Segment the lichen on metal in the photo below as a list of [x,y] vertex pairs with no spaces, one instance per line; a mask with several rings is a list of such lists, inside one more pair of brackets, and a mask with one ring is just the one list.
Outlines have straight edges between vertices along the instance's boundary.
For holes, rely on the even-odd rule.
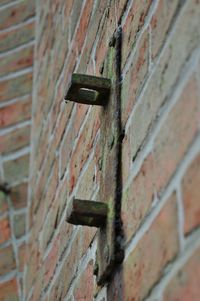
[[65,100],[91,105],[97,105],[102,106],[106,104],[108,100],[111,87],[111,80],[107,78],[94,76],[90,75],[81,74],[73,73],[72,75],[70,84],[65,96]]

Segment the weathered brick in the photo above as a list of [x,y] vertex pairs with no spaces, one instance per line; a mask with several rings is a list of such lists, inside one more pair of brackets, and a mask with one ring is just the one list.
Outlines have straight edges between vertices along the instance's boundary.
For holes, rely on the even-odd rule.
[[16,278],[13,279],[8,281],[0,284],[0,298],[2,301],[4,300],[15,301],[19,301],[18,297],[18,293],[17,282]]
[[57,219],[57,215],[59,203],[58,202],[53,204],[52,205],[44,222],[43,221],[42,238],[42,249],[44,252],[51,241],[55,232],[56,228]]
[[27,258],[26,254],[28,250],[27,249],[27,245],[26,243],[22,243],[18,248],[18,253],[19,267],[19,271],[22,272],[23,272],[25,264],[26,264],[27,259],[26,256]]
[[32,100],[30,96],[28,96],[10,105],[5,106],[1,108],[0,109],[0,124],[1,128],[3,128],[11,125],[16,124],[19,122],[27,120],[31,118],[31,104]]
[[10,50],[16,47],[20,46],[33,40],[34,36],[34,32],[35,22],[32,22],[27,24],[22,27],[10,30],[11,31],[1,32],[0,35],[0,53]]
[[19,214],[14,216],[14,234],[17,239],[23,236],[24,234],[25,236],[26,224],[26,215],[24,214]]
[[21,184],[20,184],[11,188],[10,195],[11,200],[12,204],[13,205],[15,209],[17,209],[21,208],[26,207],[27,201],[27,193],[28,185],[27,183],[23,183]]
[[9,217],[5,217],[0,219],[0,244],[1,244],[5,242],[11,238],[11,233],[10,226]]
[[74,33],[77,23],[77,22],[80,16],[82,7],[83,6],[83,2],[76,0],[74,0],[73,3],[72,10],[70,16],[70,21],[69,19],[70,25],[70,37],[72,41]]
[[7,154],[11,152],[19,150],[19,149],[29,145],[30,141],[30,126],[24,126],[26,127],[19,128],[3,136],[0,136],[0,152],[3,154],[1,155]]
[[68,131],[63,139],[60,151],[61,151],[60,159],[61,173],[61,177],[63,176],[67,166],[69,164],[72,152],[73,147],[74,145],[75,139],[77,136],[85,116],[88,109],[88,107],[87,106],[77,105],[76,108],[76,113],[73,117],[73,119],[70,126],[70,130]]
[[59,241],[57,237],[56,238],[53,242],[49,253],[44,262],[44,287],[46,287],[51,279],[53,278],[54,273],[58,260],[58,255],[59,247],[58,243]]
[[132,146],[132,158],[136,155],[138,150],[152,127],[153,123],[158,115],[159,108],[165,103],[170,93],[176,82],[185,62],[190,56],[193,50],[198,46],[200,37],[199,24],[199,11],[200,7],[195,0],[192,0],[187,2],[178,19],[174,27],[173,32],[160,58],[159,63],[152,74],[147,86],[143,93],[139,103],[132,116],[132,121],[131,125],[132,131],[131,135],[133,143]]
[[88,0],[85,4],[84,8],[83,8],[81,17],[79,23],[74,40],[74,49],[78,55],[79,54],[80,54],[85,38],[85,37],[88,27],[92,11],[92,3],[94,3],[90,0]]
[[1,102],[4,101],[22,96],[27,94],[31,92],[32,86],[32,73],[29,73],[24,75],[16,77],[15,78],[2,81],[0,81],[0,89],[1,93],[0,96],[0,100]]
[[44,283],[44,269],[43,267],[37,272],[37,276],[36,280],[34,284],[35,290],[34,288],[32,299],[30,300],[36,301],[40,299],[40,297]]
[[[99,75],[100,73],[100,69],[102,68],[108,49],[109,43],[115,31],[116,20],[116,16],[113,12],[115,11],[115,5],[116,4],[112,3],[109,5],[107,5],[106,9],[105,9],[103,17],[102,16],[103,22],[102,27],[100,31],[95,53],[95,63],[96,61],[95,68],[95,74]],[[112,14],[111,12],[112,9]]]
[[191,77],[189,81],[186,84],[180,97],[175,105],[172,109],[164,123],[155,141],[154,150],[153,154],[155,159],[156,169],[156,185],[158,191],[162,190],[168,182],[186,153],[189,147],[197,133],[199,120],[198,101],[197,85],[194,77]]
[[0,190],[0,214],[8,210],[8,198],[4,192]]
[[[155,192],[156,200],[160,201],[160,192],[164,190],[174,174],[183,159],[195,138],[199,127],[196,97],[196,84],[190,86],[189,82],[193,82],[194,77],[191,77],[180,98],[174,99],[178,94],[187,75],[183,77],[182,69],[187,73],[194,65],[187,68],[191,55],[197,55],[195,48],[199,47],[197,0],[181,1],[181,10],[177,11],[177,1],[165,4],[161,1],[133,1],[119,0],[107,2],[98,0],[81,2],[60,0],[44,0],[37,8],[37,21],[34,75],[34,93],[32,126],[33,142],[30,176],[30,209],[28,213],[30,232],[25,280],[25,299],[36,300],[92,300],[94,291],[92,262],[86,270],[86,262],[91,254],[93,258],[97,230],[93,228],[82,227],[78,228],[66,223],[64,214],[70,198],[74,197],[98,199],[99,180],[101,172],[99,131],[100,125],[99,114],[102,108],[79,105],[69,102],[66,106],[63,102],[64,92],[68,86],[73,72],[99,75],[101,66],[109,48],[109,40],[118,26],[118,22],[122,14],[123,37],[122,46],[122,73],[127,72],[122,82],[122,117],[126,132],[123,140],[121,165],[122,169],[122,215],[125,238],[126,257],[121,267],[117,267],[108,282],[108,295],[104,299],[107,289],[107,283],[98,297],[99,300],[143,300],[162,276],[169,262],[173,267],[175,255],[179,256],[179,241],[177,232],[178,222],[175,193],[167,202],[158,216],[154,220],[128,257],[132,244],[140,235],[139,231],[147,227],[150,220],[148,216],[158,210],[151,204]],[[162,13],[169,5],[170,11],[159,21],[160,30],[156,36],[148,24],[144,31],[144,22],[153,24],[149,14],[161,13],[158,17],[162,18]],[[148,66],[150,53],[155,47],[160,59],[151,61],[152,65]],[[168,164],[168,160],[173,160],[173,166]],[[144,150],[147,157],[142,161]],[[157,135],[149,139],[152,132]],[[141,228],[147,216],[145,227]],[[189,108],[185,98],[189,99]],[[156,129],[158,119],[160,127]],[[163,8],[156,5],[163,3]],[[94,240],[94,246],[89,249]],[[177,18],[174,23],[175,14]]]
[[124,76],[122,88],[122,121],[123,125],[125,124],[130,114],[131,113],[135,103],[139,92],[144,83],[148,70],[148,63],[149,41],[149,36],[148,31],[145,31],[142,36],[137,49],[136,54],[135,54],[127,73]]
[[10,246],[2,249],[0,249],[0,276],[4,275],[10,272],[16,268],[15,260],[14,255],[13,248],[14,247]]
[[27,296],[36,278],[36,273],[37,275],[40,259],[40,254],[38,248],[38,241],[36,238],[34,241],[34,244],[29,244],[29,248],[26,254],[27,254],[27,268],[25,276],[25,295]]
[[[55,160],[52,170],[51,174],[50,179],[48,179],[47,189],[45,193],[44,199],[45,201],[44,212],[44,216],[46,215],[48,211],[51,207],[54,200],[58,185],[58,160]],[[58,202],[60,201],[58,198]]]
[[9,55],[3,56],[5,57],[0,58],[0,75],[3,76],[8,74],[12,72],[15,72],[21,70],[25,68],[31,67],[33,64],[33,46],[30,46],[28,47],[16,52]]
[[[100,27],[102,22],[102,18],[104,18],[106,7],[109,5],[104,1],[102,1],[98,0],[96,5],[93,9],[93,13],[90,20],[89,27],[93,30],[89,30],[87,34],[86,42],[81,56],[81,60],[79,65],[78,67],[78,71],[83,72],[85,68],[87,68],[89,63],[91,59],[91,54],[93,43],[99,31],[100,35],[101,33],[102,28]],[[92,62],[93,66],[93,70],[94,68],[94,62]],[[99,71],[97,67],[97,75]],[[99,59],[99,57],[97,54],[97,59]],[[107,27],[108,31],[109,27]],[[103,45],[103,40],[102,43]]]
[[77,269],[78,260],[80,259],[79,249],[80,247],[80,235],[79,235],[77,236],[76,236],[72,244],[71,249],[70,256],[67,257],[64,261],[62,266],[61,271],[55,280],[52,290],[50,294],[50,300],[53,300],[57,301],[59,300],[63,300],[66,295],[66,294],[69,289],[71,283]]
[[74,188],[75,184],[86,161],[89,156],[91,150],[93,146],[94,140],[96,136],[100,124],[99,117],[99,111],[96,109],[92,110],[91,111],[90,116],[86,123],[82,132],[78,140],[76,148],[73,153],[72,156],[70,164],[70,192]]
[[91,199],[92,195],[95,191],[97,189],[96,174],[96,167],[94,158],[91,158],[91,160],[80,180],[79,186],[77,190],[77,198],[87,199]]
[[5,177],[6,181],[10,184],[16,181],[18,181],[22,180],[26,177],[28,176],[29,160],[29,155],[25,155],[16,159],[4,162],[4,167]]
[[134,1],[132,5],[123,27],[123,45],[127,45],[126,46],[122,48],[122,65],[123,67],[125,63],[128,56],[133,49],[134,45],[135,45],[137,33],[140,31],[144,23],[152,2],[152,0],[136,0],[138,1]]
[[186,172],[186,173],[183,179],[182,186],[183,195],[184,213],[185,217],[184,218],[184,230],[185,234],[189,234],[190,230],[191,231],[200,225],[200,210],[199,193],[199,189],[198,185],[200,178],[200,155],[198,155],[193,161]]
[[60,203],[59,204],[57,215],[57,225],[59,225],[61,218],[63,215],[65,208],[66,204],[67,206],[67,201],[69,196],[69,192],[68,185],[69,187],[69,182],[68,177],[67,179],[60,183],[60,184],[57,189],[57,193],[55,202],[56,201]]
[[180,1],[178,0],[172,1],[168,1],[160,0],[156,9],[155,13],[154,13],[151,21],[151,25],[152,31],[151,30],[152,35],[151,39],[152,43],[151,48],[152,54],[152,58],[155,58],[164,42],[167,33],[170,27],[170,25],[179,7]]
[[35,12],[35,2],[32,0],[26,0],[11,6],[1,11],[0,12],[0,30],[8,28],[9,26],[13,26],[25,21],[34,16]]
[[[154,284],[156,284],[162,275],[165,266],[174,259],[177,254],[179,249],[178,242],[177,224],[176,199],[175,195],[172,195],[171,197],[158,215],[149,229],[125,261],[121,270],[115,279],[116,279],[110,289],[111,290],[110,294],[112,295],[115,291],[115,289],[120,290],[115,294],[123,296],[122,300],[143,300],[147,296]],[[116,289],[115,281],[118,279],[123,279],[121,291],[119,285]]]
[[155,180],[153,171],[154,167],[154,162],[151,153],[145,160],[138,173],[134,178],[126,190],[123,194],[122,199],[122,216],[124,233],[126,241],[129,241],[131,237],[135,234],[139,226],[143,223],[145,216],[149,213],[153,199],[154,192],[155,188]]
[[190,300],[197,301],[199,300],[200,292],[199,280],[200,274],[200,249],[197,249],[196,251],[186,263],[182,268],[180,268],[176,275],[173,277],[167,286],[164,291],[163,297],[163,301],[186,301]]
[[93,271],[93,261],[91,260],[88,264],[84,272],[81,274],[76,286],[74,294],[75,300],[82,300],[89,301],[93,299],[94,282]]

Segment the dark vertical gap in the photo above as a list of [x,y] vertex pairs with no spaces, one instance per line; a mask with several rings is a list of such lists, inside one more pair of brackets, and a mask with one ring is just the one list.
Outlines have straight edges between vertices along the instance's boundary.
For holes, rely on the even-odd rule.
[[115,225],[116,237],[115,245],[116,255],[115,253],[116,259],[115,257],[116,261],[117,262],[121,263],[124,257],[123,244],[123,232],[121,216],[121,211],[122,189],[122,143],[123,137],[121,119],[121,59],[122,37],[122,30],[121,26],[119,26],[116,32],[116,50],[115,65],[116,71],[115,69],[116,75],[116,87],[117,115],[118,138],[117,144],[118,142],[117,166],[117,181],[115,209],[116,215]]
[[118,133],[117,148],[117,177],[116,182],[115,209],[115,265],[111,275],[108,282],[107,293],[107,300],[124,301],[124,293],[123,289],[124,285],[123,274],[123,267],[122,263],[124,258],[124,248],[123,244],[124,240],[124,234],[122,221],[121,216],[122,194],[122,145],[124,134],[122,126],[121,117],[121,83],[122,85],[121,76],[121,62],[122,40],[122,29],[120,24],[115,34],[115,44],[116,50],[115,63],[115,67],[116,83],[115,90],[117,105],[116,111],[117,119],[117,129]]

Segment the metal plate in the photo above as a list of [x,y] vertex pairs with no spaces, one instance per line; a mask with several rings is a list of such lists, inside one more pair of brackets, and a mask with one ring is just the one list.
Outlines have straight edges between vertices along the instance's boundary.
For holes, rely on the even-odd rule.
[[98,238],[97,255],[95,269],[98,285],[104,284],[112,273],[116,263],[123,261],[122,239],[120,213],[121,203],[121,137],[120,94],[120,46],[121,32],[118,32],[110,45],[109,50],[104,65],[103,77],[104,76],[111,79],[112,83],[109,100],[106,105],[102,109],[100,134],[101,152],[101,160],[102,164],[101,168],[100,189],[100,198],[101,202],[106,202],[108,206],[108,216],[106,226],[99,229]]

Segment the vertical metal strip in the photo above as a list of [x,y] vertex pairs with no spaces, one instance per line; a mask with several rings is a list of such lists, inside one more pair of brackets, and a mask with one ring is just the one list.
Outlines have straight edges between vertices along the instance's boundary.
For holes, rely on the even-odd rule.
[[124,256],[122,246],[122,229],[120,213],[121,209],[121,193],[122,189],[121,172],[121,143],[122,139],[121,126],[121,27],[116,32],[112,40],[109,45],[109,50],[104,65],[103,75],[106,77],[111,79],[112,83],[110,98],[106,105],[102,110],[100,135],[101,151],[101,158],[102,166],[100,182],[100,200],[107,203],[108,207],[108,216],[106,226],[100,229],[98,236],[97,258],[96,267],[97,283],[100,285],[105,283],[114,270],[116,264],[122,261]]

